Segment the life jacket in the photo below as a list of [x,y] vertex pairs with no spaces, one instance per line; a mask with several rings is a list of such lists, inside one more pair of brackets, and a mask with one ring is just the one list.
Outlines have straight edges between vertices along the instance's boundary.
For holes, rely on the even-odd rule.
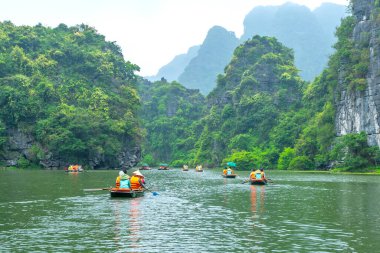
[[256,179],[255,172],[252,171],[250,174],[250,179]]
[[224,176],[225,175],[227,174],[227,170],[225,168],[223,171]]
[[142,187],[139,181],[140,179],[140,177],[136,176],[132,176],[130,179],[130,183],[132,191],[133,190],[142,190]]
[[120,188],[123,189],[129,189],[130,187],[130,183],[129,179],[121,179],[120,184]]
[[119,188],[120,186],[120,177],[119,175],[116,179],[116,188]]

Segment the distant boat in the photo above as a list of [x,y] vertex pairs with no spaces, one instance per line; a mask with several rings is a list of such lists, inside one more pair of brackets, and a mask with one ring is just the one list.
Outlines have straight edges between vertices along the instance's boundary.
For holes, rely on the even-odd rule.
[[143,164],[140,169],[141,170],[151,170],[151,169],[148,164]]
[[183,165],[183,169],[181,170],[186,171],[190,170],[188,169],[188,165]]
[[159,165],[159,169],[157,170],[169,170],[169,165],[164,163],[163,163]]
[[84,171],[81,165],[70,165],[69,167],[64,169],[66,173],[67,172],[72,173],[82,172]]
[[198,165],[198,167],[197,165],[195,171],[198,172],[203,172],[203,170],[202,165]]

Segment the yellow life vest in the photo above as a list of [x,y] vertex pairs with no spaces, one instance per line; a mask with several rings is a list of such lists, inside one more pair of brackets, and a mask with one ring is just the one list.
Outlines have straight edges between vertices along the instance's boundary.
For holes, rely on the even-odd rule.
[[130,178],[131,188],[133,190],[142,190],[142,187],[139,181],[141,179],[137,176],[133,176]]

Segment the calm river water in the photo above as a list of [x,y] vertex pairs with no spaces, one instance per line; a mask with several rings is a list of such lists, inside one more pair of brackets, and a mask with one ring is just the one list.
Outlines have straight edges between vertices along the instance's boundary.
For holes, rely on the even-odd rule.
[[222,179],[220,170],[206,170],[202,174],[193,170],[186,172],[177,169],[166,171],[153,170],[143,171],[152,190],[159,192],[158,197],[148,192],[143,198],[129,199],[111,199],[107,191],[83,191],[89,188],[100,188],[113,185],[118,171],[88,171],[78,174],[68,174],[62,171],[0,170],[0,252],[182,252],[380,252],[380,176],[339,175],[267,171],[267,175],[274,182],[265,186],[252,186],[241,182],[248,176],[248,172],[238,172],[239,176],[235,179]]

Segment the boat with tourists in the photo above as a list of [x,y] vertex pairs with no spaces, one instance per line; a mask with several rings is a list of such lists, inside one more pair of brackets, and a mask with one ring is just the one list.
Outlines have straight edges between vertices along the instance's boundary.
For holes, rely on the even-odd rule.
[[71,165],[63,170],[66,170],[64,171],[70,173],[74,173],[83,172],[84,171],[81,165]]
[[198,167],[197,165],[195,171],[198,172],[203,172],[203,170],[202,165],[198,165]]
[[260,170],[253,171],[251,172],[249,180],[251,185],[263,185],[267,184],[267,180],[264,172],[262,167]]
[[120,197],[131,198],[135,198],[144,196],[144,190],[134,190],[122,188],[112,188],[108,191],[110,191],[110,196],[113,197]]
[[235,174],[233,169],[231,168],[236,168],[236,164],[233,162],[228,162],[227,164],[228,168],[226,167],[224,167],[224,168],[222,176],[225,178],[236,178],[237,175]]
[[143,163],[140,169],[141,170],[151,170],[151,169],[148,164],[144,163],[144,165]]
[[161,163],[159,166],[158,170],[169,170],[169,165],[164,163]]
[[182,171],[189,171],[188,165],[183,165],[183,167]]

